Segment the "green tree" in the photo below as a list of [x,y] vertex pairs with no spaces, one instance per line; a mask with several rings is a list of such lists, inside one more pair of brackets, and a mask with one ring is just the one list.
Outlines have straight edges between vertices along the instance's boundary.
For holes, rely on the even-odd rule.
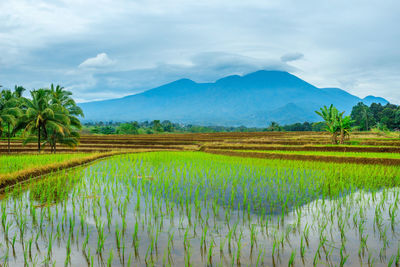
[[117,133],[120,134],[138,134],[138,123],[136,122],[133,122],[129,123],[121,123],[117,129]]
[[351,117],[351,118],[354,122],[354,125],[356,125],[360,131],[367,131],[369,130],[371,126],[375,125],[375,119],[373,114],[368,106],[361,102],[360,101],[357,105],[352,108]]
[[15,85],[14,90],[14,94],[17,99],[18,99],[22,98],[23,92],[27,91],[26,90],[23,86],[19,86]]
[[156,132],[163,132],[163,128],[160,122],[160,120],[154,120],[152,123],[152,127],[155,133]]
[[380,119],[380,123],[384,125],[389,129],[392,130],[395,128],[396,124],[395,125],[396,117],[396,108],[398,108],[394,105],[388,104],[389,105],[385,105],[384,108],[380,114],[381,118]]
[[80,136],[78,130],[82,129],[82,126],[78,117],[79,116],[83,117],[84,115],[82,109],[76,105],[76,102],[72,98],[72,92],[65,90],[63,86],[57,85],[55,88],[52,83],[49,92],[50,98],[50,102],[55,110],[55,115],[58,116],[58,120],[62,123],[62,129],[60,132],[60,128],[55,127],[51,123],[47,132],[49,133],[47,142],[50,144],[52,153],[56,153],[56,147],[57,143],[63,144],[68,146],[73,147],[79,144],[79,138]]
[[7,131],[8,149],[8,153],[10,153],[11,126],[12,127],[13,127],[17,124],[17,120],[20,115],[21,117],[21,111],[18,106],[18,101],[10,90],[2,90],[0,94],[0,136],[2,135],[1,134],[4,130],[2,126],[4,124],[8,125],[7,126]]
[[340,141],[339,139],[340,144],[344,144],[345,137],[350,135],[351,127],[351,126],[354,121],[355,120],[352,120],[350,116],[345,116],[343,117],[344,112],[338,114],[337,121],[338,129],[340,137]]
[[331,133],[331,140],[332,144],[337,144],[338,126],[338,119],[339,113],[337,109],[332,105],[331,104],[329,108],[325,106],[322,108],[320,108],[320,111],[315,111],[316,113],[317,114],[323,118],[325,122],[325,130]]
[[172,122],[168,120],[164,120],[161,124],[163,128],[163,131],[168,132],[173,132],[174,130],[174,126]]
[[379,103],[372,103],[369,108],[374,118],[374,122],[375,121],[374,125],[370,125],[370,129],[371,128],[375,127],[378,122],[380,122],[381,118],[381,112],[383,111],[384,107]]
[[48,135],[47,129],[50,129],[63,135],[66,128],[70,123],[68,116],[63,111],[64,109],[58,104],[51,104],[49,90],[41,89],[30,91],[32,99],[24,99],[24,106],[26,110],[25,114],[21,118],[21,122],[24,127],[24,133],[29,135],[25,142],[29,142],[33,139],[33,135],[37,136],[38,153],[41,153],[41,141],[43,140],[47,141]]
[[284,129],[279,125],[280,124],[274,121],[272,121],[268,127],[267,126],[266,131],[281,131]]

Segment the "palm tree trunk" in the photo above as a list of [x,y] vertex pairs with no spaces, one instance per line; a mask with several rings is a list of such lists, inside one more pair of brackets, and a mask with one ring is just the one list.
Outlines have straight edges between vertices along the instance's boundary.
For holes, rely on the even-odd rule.
[[41,151],[40,138],[40,123],[38,126],[38,153],[42,152]]
[[10,123],[8,123],[8,154],[10,154]]

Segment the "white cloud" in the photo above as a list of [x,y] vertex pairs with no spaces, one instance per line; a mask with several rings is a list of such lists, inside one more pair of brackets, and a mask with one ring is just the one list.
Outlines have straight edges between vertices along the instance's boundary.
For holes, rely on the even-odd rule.
[[82,62],[79,66],[79,68],[102,68],[110,66],[115,64],[115,61],[109,58],[107,54],[105,53],[100,53],[95,57],[89,58]]
[[[59,81],[66,85],[78,85],[74,91],[75,95],[83,94],[90,87],[105,96],[111,92],[122,96],[148,85],[186,76],[201,81],[211,81],[228,74],[244,72],[259,68],[283,68],[319,87],[343,86],[352,93],[361,96],[370,94],[382,96],[395,103],[400,103],[400,52],[400,37],[396,28],[400,23],[400,0],[356,0],[352,1],[338,0],[328,4],[324,1],[312,0],[297,1],[289,0],[270,1],[260,0],[241,1],[237,0],[205,1],[181,0],[18,0],[9,1],[3,0],[0,4],[0,48],[1,54],[0,83],[11,88],[18,83],[28,87]],[[107,75],[112,84],[118,84],[118,88],[98,86],[100,77],[93,73]],[[106,55],[94,57],[93,51],[106,51],[111,58]],[[130,74],[125,77],[119,76],[122,71]],[[307,56],[303,58],[300,53],[287,53],[297,51]],[[212,50],[224,53],[212,54]],[[88,85],[80,90],[83,83]]]

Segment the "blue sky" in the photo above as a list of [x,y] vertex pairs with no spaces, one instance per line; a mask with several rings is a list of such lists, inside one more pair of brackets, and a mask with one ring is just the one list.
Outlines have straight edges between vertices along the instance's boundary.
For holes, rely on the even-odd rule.
[[200,82],[209,82],[230,74],[243,74],[261,69],[286,70],[319,87],[339,87],[361,97],[368,95],[382,96],[394,103],[400,104],[400,16],[400,1],[377,0],[361,1],[293,0],[271,1],[204,0],[200,1],[177,0],[46,0],[0,0],[0,84],[6,87],[12,87],[16,84],[23,85],[28,89],[48,86],[52,82],[61,84],[72,91],[79,102],[118,97],[139,92],[184,77]]

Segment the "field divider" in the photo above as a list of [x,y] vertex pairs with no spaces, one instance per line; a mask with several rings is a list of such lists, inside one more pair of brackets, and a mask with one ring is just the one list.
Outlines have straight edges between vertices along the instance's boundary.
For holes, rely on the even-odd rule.
[[273,153],[251,152],[241,152],[229,150],[225,150],[217,149],[219,150],[209,149],[202,150],[207,153],[214,154],[230,156],[245,157],[255,158],[276,159],[289,160],[312,161],[343,163],[365,164],[376,165],[400,166],[400,159],[382,158],[376,158],[354,157],[326,156],[316,155],[305,155]]

